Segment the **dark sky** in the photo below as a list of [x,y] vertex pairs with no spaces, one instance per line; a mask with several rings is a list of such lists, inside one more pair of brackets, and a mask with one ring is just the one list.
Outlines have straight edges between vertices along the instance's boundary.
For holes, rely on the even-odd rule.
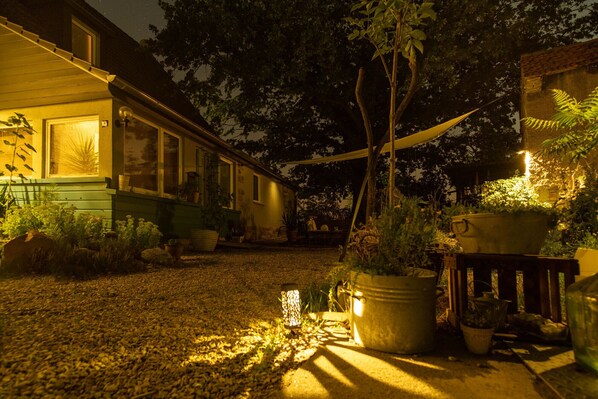
[[138,41],[153,36],[147,27],[151,24],[162,28],[164,24],[162,9],[158,5],[158,0],[84,0],[91,6],[100,12],[108,19],[115,24],[133,38]]

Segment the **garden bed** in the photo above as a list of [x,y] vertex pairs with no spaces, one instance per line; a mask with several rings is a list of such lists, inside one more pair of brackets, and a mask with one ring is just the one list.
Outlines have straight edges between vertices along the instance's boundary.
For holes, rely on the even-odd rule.
[[234,252],[184,257],[183,267],[159,269],[125,276],[103,277],[86,281],[56,280],[53,276],[0,279],[0,397],[138,397],[268,397],[279,388],[280,376],[312,354],[317,344],[317,327],[304,334],[298,334],[290,344],[274,319],[280,317],[280,283],[297,282],[302,289],[314,281],[324,281],[338,252],[331,249],[281,251]]

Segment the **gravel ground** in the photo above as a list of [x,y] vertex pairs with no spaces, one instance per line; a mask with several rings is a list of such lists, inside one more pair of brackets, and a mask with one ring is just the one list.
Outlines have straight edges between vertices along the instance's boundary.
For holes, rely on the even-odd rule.
[[314,281],[324,281],[337,255],[336,249],[288,249],[284,250],[239,251],[185,257],[182,267],[158,269],[134,275],[105,277],[84,281],[57,280],[48,276],[0,279],[0,398],[36,397],[59,398],[227,397],[268,397],[279,388],[282,375],[314,352],[318,342],[317,327],[305,327],[304,332],[288,338],[275,320],[281,316],[279,299],[281,282],[297,282],[302,289]]

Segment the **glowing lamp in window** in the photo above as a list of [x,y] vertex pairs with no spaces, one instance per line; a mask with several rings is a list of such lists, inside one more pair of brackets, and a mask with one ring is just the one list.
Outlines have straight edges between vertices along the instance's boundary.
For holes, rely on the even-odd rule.
[[297,284],[290,283],[288,284],[283,284],[281,287],[282,309],[283,313],[283,320],[286,327],[291,328],[299,328],[301,325],[301,307],[299,291]]

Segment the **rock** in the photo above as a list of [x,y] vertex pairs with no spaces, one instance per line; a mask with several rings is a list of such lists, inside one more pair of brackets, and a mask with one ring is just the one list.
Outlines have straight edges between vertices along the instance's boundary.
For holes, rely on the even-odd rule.
[[44,262],[34,261],[37,259],[42,259],[47,256],[50,251],[55,247],[55,242],[46,235],[36,230],[31,230],[26,234],[15,238],[5,244],[3,250],[1,268],[3,271],[16,272],[43,272]]
[[155,264],[168,266],[174,264],[174,258],[168,253],[164,250],[160,248],[151,248],[142,251],[141,256],[142,260],[147,263]]

